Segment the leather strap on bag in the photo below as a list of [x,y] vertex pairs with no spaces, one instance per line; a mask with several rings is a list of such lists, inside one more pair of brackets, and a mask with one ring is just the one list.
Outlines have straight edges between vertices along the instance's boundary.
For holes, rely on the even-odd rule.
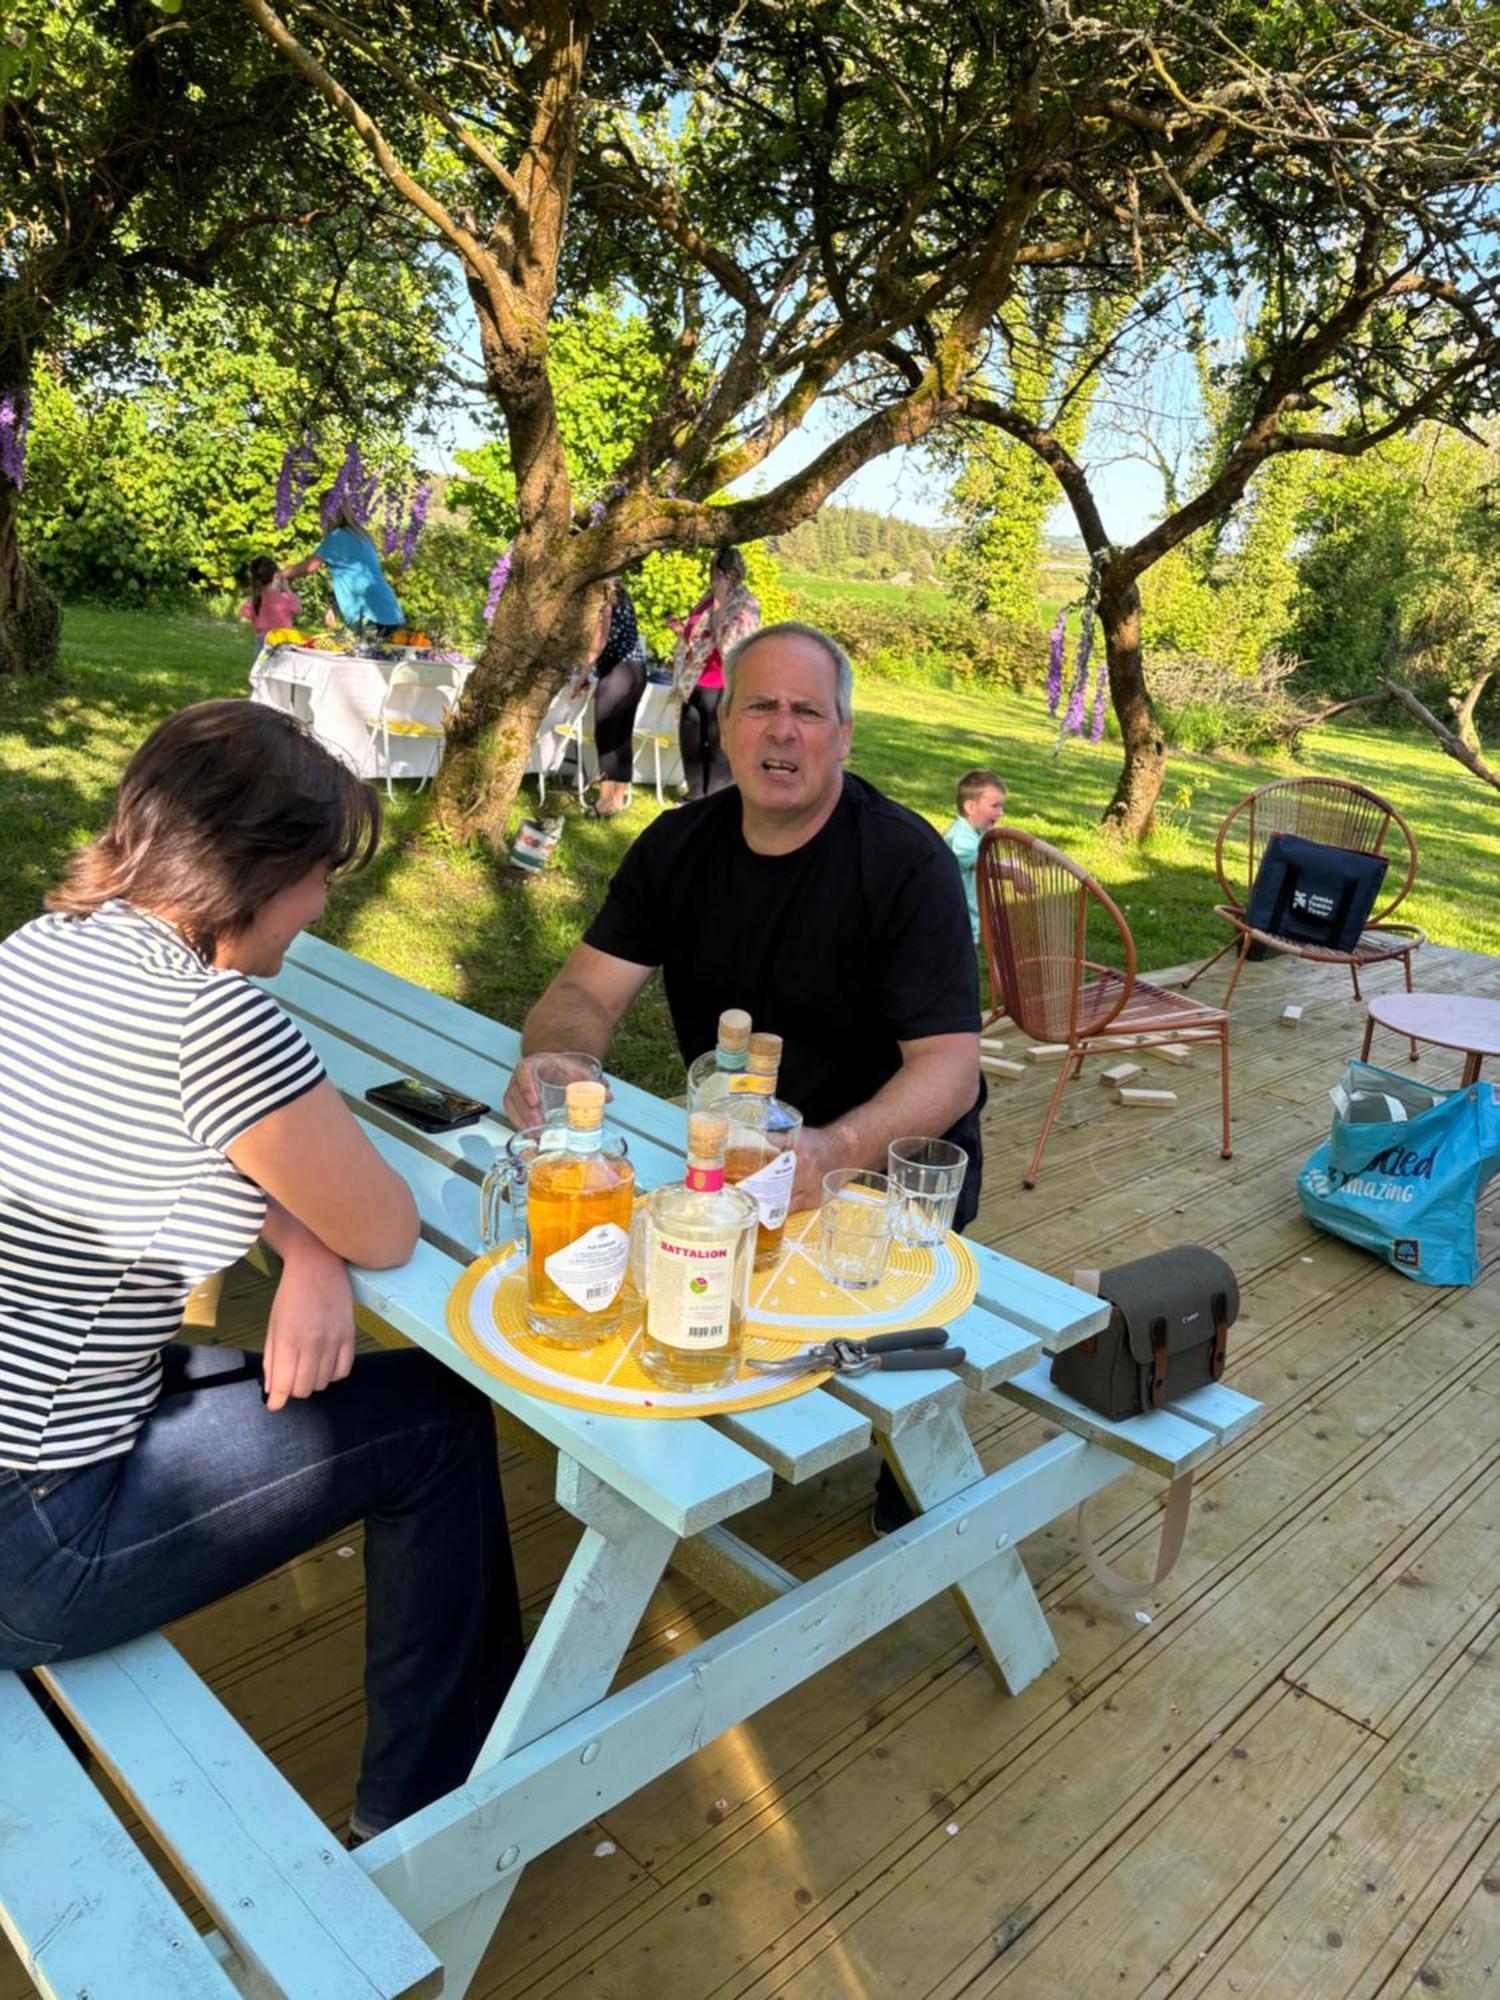
[[1145,1598],[1166,1579],[1179,1558],[1184,1543],[1190,1512],[1194,1473],[1190,1470],[1177,1477],[1169,1487],[1154,1575],[1145,1582],[1134,1582],[1109,1565],[1099,1554],[1090,1535],[1086,1518],[1087,1501],[1080,1503],[1077,1510],[1075,1528],[1081,1552],[1092,1575],[1112,1595],[1127,1601]]
[[1224,1372],[1227,1347],[1228,1319],[1228,1302],[1225,1293],[1215,1293],[1212,1303],[1215,1333],[1211,1362],[1211,1373],[1215,1381],[1221,1380]]

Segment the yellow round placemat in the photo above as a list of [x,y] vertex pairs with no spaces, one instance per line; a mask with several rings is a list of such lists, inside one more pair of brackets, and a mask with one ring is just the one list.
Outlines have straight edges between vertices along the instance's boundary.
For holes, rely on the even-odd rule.
[[[532,1335],[524,1319],[524,1255],[520,1245],[506,1244],[473,1262],[452,1290],[447,1307],[448,1330],[465,1353],[501,1380],[550,1400],[594,1412],[661,1418],[699,1416],[776,1404],[828,1379],[828,1370],[781,1379],[743,1370],[734,1381],[711,1390],[674,1390],[655,1383],[637,1360],[642,1314],[635,1300],[619,1333],[587,1350],[557,1347]],[[746,1334],[745,1357],[774,1357],[840,1334],[854,1338],[947,1321],[972,1305],[977,1289],[977,1267],[968,1246],[951,1234],[936,1250],[893,1247],[885,1278],[869,1291],[849,1292],[823,1278],[814,1257],[819,1215],[809,1210],[790,1218],[779,1262],[752,1281],[751,1317]]]

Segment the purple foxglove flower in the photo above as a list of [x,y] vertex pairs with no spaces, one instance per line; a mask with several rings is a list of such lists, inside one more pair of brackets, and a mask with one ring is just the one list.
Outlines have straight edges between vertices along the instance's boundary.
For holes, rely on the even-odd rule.
[[606,511],[606,503],[601,499],[597,499],[591,503],[588,512],[590,525],[599,525],[605,517]]
[[1051,635],[1049,646],[1049,661],[1047,681],[1047,697],[1049,713],[1056,715],[1060,701],[1063,661],[1066,633],[1067,612],[1065,608],[1059,610]]
[[484,613],[486,624],[495,616],[500,597],[507,585],[511,567],[511,553],[508,549],[500,556],[490,574],[488,593]]

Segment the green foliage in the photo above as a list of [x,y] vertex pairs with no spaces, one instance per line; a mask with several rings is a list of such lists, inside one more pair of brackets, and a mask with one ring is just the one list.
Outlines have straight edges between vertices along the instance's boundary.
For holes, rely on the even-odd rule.
[[945,538],[941,531],[895,516],[853,506],[830,504],[788,533],[770,538],[770,547],[782,563],[793,570],[842,579],[889,579],[908,572],[915,581],[930,581],[943,550]]
[[[135,381],[95,375],[69,384],[56,364],[35,372],[35,411],[21,518],[34,561],[60,596],[124,603],[185,602],[196,596],[224,601],[241,586],[249,560],[264,552],[287,562],[313,548],[321,535],[317,501],[339,467],[350,430],[355,428],[368,463],[384,475],[410,479],[414,465],[402,432],[409,399],[432,359],[431,306],[414,282],[401,299],[401,274],[375,263],[363,275],[391,283],[405,311],[389,320],[363,314],[347,337],[368,331],[363,407],[318,408],[322,376],[317,359],[287,334],[299,312],[314,310],[289,284],[274,323],[261,311],[242,316],[210,291],[198,294],[153,324],[137,349]],[[320,429],[320,463],[297,516],[280,535],[274,526],[277,478],[284,450],[310,420]],[[306,609],[322,608],[321,585],[311,579],[303,591]]]
[[1441,690],[1460,691],[1488,665],[1500,663],[1500,451],[1430,427],[1359,458],[1336,462],[1307,494],[1299,526],[1305,538],[1289,640],[1305,661],[1308,681],[1334,697],[1371,689],[1377,672],[1398,670]]
[[1035,620],[1019,623],[977,613],[953,599],[932,610],[822,593],[804,606],[793,597],[793,614],[823,627],[844,646],[856,668],[885,680],[951,687],[1022,688],[1045,680],[1048,645]]

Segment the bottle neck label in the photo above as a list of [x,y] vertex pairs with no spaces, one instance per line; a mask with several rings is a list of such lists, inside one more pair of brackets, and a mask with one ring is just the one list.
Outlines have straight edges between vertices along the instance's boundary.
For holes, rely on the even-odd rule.
[[725,1171],[723,1165],[705,1166],[689,1164],[686,1171],[685,1184],[690,1191],[711,1193],[721,1190],[725,1183]]
[[749,1094],[768,1097],[774,1093],[776,1077],[745,1071],[730,1077],[729,1089],[732,1094]]
[[716,1063],[719,1070],[726,1072],[736,1072],[745,1070],[748,1059],[748,1049],[728,1050],[719,1045],[716,1050]]

